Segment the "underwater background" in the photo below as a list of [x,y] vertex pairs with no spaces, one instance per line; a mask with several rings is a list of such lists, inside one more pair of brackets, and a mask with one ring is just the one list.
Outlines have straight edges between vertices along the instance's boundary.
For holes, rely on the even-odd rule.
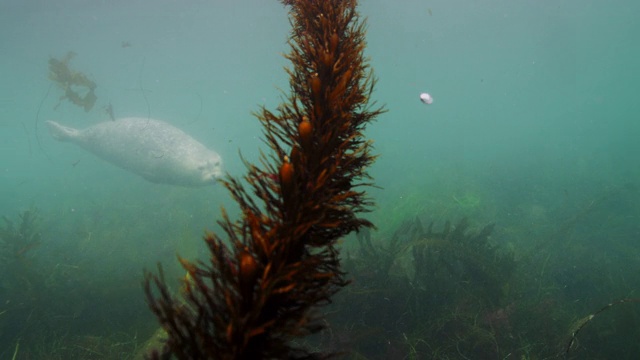
[[[353,281],[325,311],[332,330],[309,340],[309,346],[347,351],[346,359],[540,359],[561,357],[587,359],[635,359],[640,350],[640,137],[639,67],[640,3],[632,1],[366,1],[360,2],[360,11],[368,20],[367,51],[378,80],[374,98],[389,109],[367,130],[379,157],[370,171],[377,187],[368,190],[377,205],[368,216],[378,229],[344,239],[344,262]],[[166,120],[222,155],[225,171],[239,177],[246,170],[241,158],[255,162],[264,147],[260,125],[252,115],[261,105],[274,110],[288,86],[284,70],[289,24],[286,10],[277,0],[154,1],[0,1],[0,216],[0,359],[133,359],[159,325],[148,309],[141,286],[143,269],[155,270],[159,261],[177,290],[183,274],[175,254],[194,260],[205,251],[201,238],[206,230],[217,231],[222,206],[235,218],[238,209],[223,186],[187,188],[152,183],[101,160],[74,145],[53,140],[43,124],[49,119],[77,129],[129,115]],[[68,66],[95,81],[95,103],[88,110],[71,102],[50,74],[49,59],[64,59],[71,51]],[[429,92],[435,100],[430,106],[420,102],[419,93]]]

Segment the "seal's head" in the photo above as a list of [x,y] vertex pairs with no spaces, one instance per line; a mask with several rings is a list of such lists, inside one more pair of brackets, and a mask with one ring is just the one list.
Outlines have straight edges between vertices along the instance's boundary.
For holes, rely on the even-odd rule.
[[197,166],[197,169],[201,177],[203,183],[208,184],[212,184],[216,183],[217,179],[223,175],[222,163],[222,159],[217,153],[212,154],[206,159]]

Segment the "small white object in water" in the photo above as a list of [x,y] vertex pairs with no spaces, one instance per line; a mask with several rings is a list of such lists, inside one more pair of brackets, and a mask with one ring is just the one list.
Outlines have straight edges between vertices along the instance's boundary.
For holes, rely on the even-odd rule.
[[425,104],[429,105],[433,103],[433,97],[428,93],[421,93],[420,96],[420,100]]

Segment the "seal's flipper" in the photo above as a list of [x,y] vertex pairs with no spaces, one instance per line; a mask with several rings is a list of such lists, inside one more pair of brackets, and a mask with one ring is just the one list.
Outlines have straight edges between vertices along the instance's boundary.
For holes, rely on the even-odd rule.
[[69,141],[72,139],[77,137],[79,133],[79,130],[72,128],[63,126],[56,122],[52,121],[45,121],[53,138],[60,141]]

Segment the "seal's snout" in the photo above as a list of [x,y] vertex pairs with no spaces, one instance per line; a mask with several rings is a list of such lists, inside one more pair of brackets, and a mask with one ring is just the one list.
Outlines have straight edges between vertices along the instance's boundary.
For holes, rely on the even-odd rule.
[[206,165],[199,168],[202,174],[202,177],[205,182],[210,182],[215,183],[219,178],[223,176],[223,173],[221,161],[222,160],[217,159],[208,161]]

